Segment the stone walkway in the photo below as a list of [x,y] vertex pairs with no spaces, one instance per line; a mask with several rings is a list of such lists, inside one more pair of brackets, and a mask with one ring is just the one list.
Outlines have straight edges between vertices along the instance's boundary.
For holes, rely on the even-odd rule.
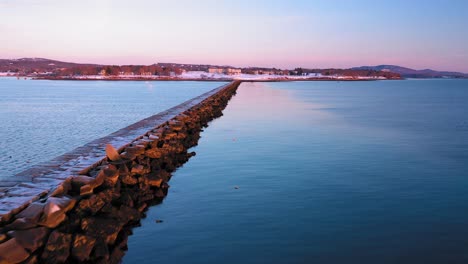
[[230,84],[226,84],[165,111],[142,120],[125,128],[119,130],[105,137],[93,141],[70,152],[56,158],[48,162],[39,164],[27,170],[22,172],[7,180],[0,180],[0,223],[7,220],[8,216],[15,214],[23,209],[32,202],[37,200],[51,192],[67,178],[72,175],[82,174],[95,164],[106,158],[105,147],[108,143],[120,150],[126,147],[129,143],[143,135],[157,126],[166,122],[181,113],[200,103],[207,98],[208,98]]

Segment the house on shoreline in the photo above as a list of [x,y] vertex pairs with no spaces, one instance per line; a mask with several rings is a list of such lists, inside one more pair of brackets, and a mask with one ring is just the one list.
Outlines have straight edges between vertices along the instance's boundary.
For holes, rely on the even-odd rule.
[[213,74],[218,74],[235,75],[240,75],[242,71],[241,69],[237,68],[233,68],[229,67],[225,68],[214,67],[210,67],[208,70],[208,73]]

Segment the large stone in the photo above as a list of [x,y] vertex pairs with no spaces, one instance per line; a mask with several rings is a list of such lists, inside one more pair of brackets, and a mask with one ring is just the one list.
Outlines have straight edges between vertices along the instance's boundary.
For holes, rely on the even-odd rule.
[[43,227],[37,227],[39,228],[35,228],[26,230],[21,230],[9,231],[8,234],[11,237],[15,238],[20,245],[31,252],[35,251],[40,247],[44,245],[46,237],[49,231],[47,228]]
[[72,235],[59,232],[60,231],[53,231],[50,235],[44,250],[41,256],[43,263],[64,263],[69,258],[71,246],[72,239]]
[[29,229],[37,226],[38,221],[34,221],[29,219],[23,218],[20,218],[16,219],[5,227],[9,230],[20,230]]
[[122,223],[117,220],[112,218],[98,217],[91,217],[82,219],[81,226],[82,229],[86,234],[95,238],[103,238],[107,244],[113,244],[115,241],[120,231],[125,223]]
[[72,256],[81,262],[88,260],[90,256],[96,242],[96,239],[92,237],[80,234],[76,234],[73,242],[72,249]]
[[101,258],[104,260],[103,263],[106,263],[109,258],[109,250],[108,246],[104,240],[105,239],[100,238],[97,238],[95,244],[93,257],[97,258]]
[[160,158],[162,155],[162,153],[160,149],[156,148],[152,148],[147,150],[146,149],[145,155],[150,158],[157,159],[155,158]]
[[127,223],[131,221],[135,222],[140,220],[140,213],[137,209],[123,205],[119,208],[117,215],[118,218],[121,222],[126,223]]
[[60,197],[66,194],[72,189],[71,178],[71,176],[64,181],[60,183],[57,187],[49,196],[54,197]]
[[38,256],[37,255],[33,255],[29,257],[26,261],[22,262],[22,264],[35,264],[39,262],[38,260]]
[[85,199],[81,200],[78,206],[79,209],[84,212],[87,212],[93,215],[97,213],[105,204],[105,201],[95,194],[92,195],[92,196],[87,199]]
[[143,154],[145,152],[145,148],[147,148],[143,145],[136,145],[134,146],[130,146],[125,148],[125,152],[126,152],[132,155],[132,154],[136,156]]
[[119,176],[119,170],[112,164],[103,170],[104,174],[106,177],[104,181],[105,188],[106,187],[114,187],[118,180]]
[[45,226],[49,228],[54,228],[58,226],[62,222],[65,220],[66,216],[65,214],[75,206],[76,200],[65,197],[57,198],[59,197],[49,197],[46,202],[44,209],[44,213],[41,218],[39,222],[40,225]]
[[152,187],[160,187],[163,180],[162,178],[157,175],[153,174],[149,174],[151,175],[148,175],[147,180],[148,184]]
[[143,175],[149,172],[149,169],[143,166],[144,165],[137,164],[136,165],[132,167],[131,172],[133,174]]
[[127,185],[136,185],[138,182],[139,181],[135,178],[134,178],[127,174],[128,175],[123,175],[121,178],[122,182]]
[[[105,170],[107,167],[99,171],[95,178],[87,177],[92,179],[92,180],[87,182],[86,184],[80,187],[80,194],[81,196],[88,195],[93,193],[94,189],[102,185],[107,178],[107,176]],[[85,177],[87,176],[83,176],[81,177]]]
[[109,159],[109,160],[113,161],[117,161],[121,159],[119,154],[118,152],[112,145],[108,144],[106,146],[106,155]]
[[25,261],[29,256],[29,254],[21,245],[15,238],[13,238],[1,244],[0,245],[0,263],[19,263]]
[[72,176],[71,178],[71,182],[72,186],[74,189],[78,189],[85,185],[92,183],[95,179],[92,177],[82,175],[78,175],[76,176]]

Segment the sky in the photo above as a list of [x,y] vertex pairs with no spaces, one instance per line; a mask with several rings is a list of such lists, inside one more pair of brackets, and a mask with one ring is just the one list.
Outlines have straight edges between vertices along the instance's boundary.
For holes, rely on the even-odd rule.
[[419,69],[427,68],[468,72],[468,0],[353,0],[199,0],[131,0],[0,0],[0,58],[40,57],[66,61],[107,64],[151,64],[157,62],[172,62],[246,66],[261,66],[283,68],[303,67],[308,68],[344,68],[367,65],[392,64]]

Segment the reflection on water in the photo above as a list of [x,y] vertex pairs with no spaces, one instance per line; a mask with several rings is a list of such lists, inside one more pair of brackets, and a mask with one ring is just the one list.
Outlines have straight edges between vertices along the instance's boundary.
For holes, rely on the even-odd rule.
[[176,82],[94,81],[43,81],[17,80],[13,78],[0,78],[0,143],[0,179],[5,179],[37,163],[49,160],[95,139],[102,137],[145,118],[177,105],[223,84],[216,82]]
[[[433,81],[350,82],[243,83],[220,119],[215,120],[203,133],[194,157],[174,174],[168,196],[161,205],[151,208],[141,225],[129,239],[129,250],[123,263],[152,263],[156,261],[174,263],[309,263],[468,263],[468,229],[468,132],[456,126],[465,120],[468,113],[468,82],[461,80],[431,80]],[[163,223],[156,224],[154,219],[163,219]]]

